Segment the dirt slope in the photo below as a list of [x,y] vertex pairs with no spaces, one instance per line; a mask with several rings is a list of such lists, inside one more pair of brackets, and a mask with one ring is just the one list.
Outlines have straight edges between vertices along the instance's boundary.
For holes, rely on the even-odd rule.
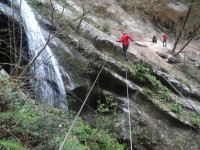
[[[176,69],[176,66],[180,66],[184,63],[174,64],[169,64],[167,61],[156,54],[155,51],[161,51],[166,52],[171,50],[173,46],[175,39],[170,34],[168,37],[167,48],[162,48],[162,35],[163,31],[141,16],[139,11],[135,11],[134,13],[129,13],[124,10],[119,4],[116,0],[105,1],[105,0],[95,1],[94,5],[98,6],[100,10],[95,13],[95,12],[88,15],[91,19],[95,20],[98,24],[102,25],[107,24],[111,33],[111,36],[117,40],[121,37],[123,31],[125,31],[132,36],[134,40],[146,45],[148,47],[142,47],[135,44],[131,43],[128,51],[133,54],[138,58],[151,63],[156,64],[165,69],[173,76],[178,76],[183,79],[185,75],[183,73]],[[198,55],[198,40],[189,45],[185,50],[188,51],[192,51]],[[74,7],[75,5],[77,10],[82,11],[81,2],[79,1],[69,1]],[[158,39],[158,43],[154,45],[151,41],[152,35],[156,35]],[[178,49],[182,46],[178,45]],[[184,43],[184,41],[181,42]]]

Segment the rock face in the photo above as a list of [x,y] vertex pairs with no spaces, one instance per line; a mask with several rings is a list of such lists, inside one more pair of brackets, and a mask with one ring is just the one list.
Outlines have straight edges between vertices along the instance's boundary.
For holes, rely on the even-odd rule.
[[168,8],[169,8],[179,13],[182,13],[187,11],[188,9],[187,5],[181,2],[171,2],[166,4]]
[[175,56],[171,55],[168,55],[167,59],[168,57],[168,62],[171,63],[181,63],[182,61],[181,57],[180,56],[180,55]]
[[179,2],[169,2],[168,4],[167,0],[162,6],[154,11],[153,9],[152,12],[151,12],[154,17],[156,21],[158,21],[164,26],[165,26],[175,32],[176,32],[180,29],[179,25],[182,23],[181,21],[183,18],[188,9],[188,7],[185,3]]
[[[170,108],[159,99],[153,98],[144,92],[144,88],[143,90],[144,85],[138,83],[138,76],[136,75],[127,68],[123,59],[118,56],[120,56],[120,47],[108,37],[101,34],[101,31],[97,31],[92,34],[99,34],[95,39],[89,39],[93,42],[92,50],[88,50],[83,46],[81,50],[82,55],[87,59],[93,57],[90,66],[90,72],[84,80],[89,82],[88,86],[82,85],[78,86],[71,91],[74,94],[83,99],[90,88],[104,61],[106,60],[106,65],[99,78],[97,86],[93,91],[87,102],[88,105],[94,109],[97,109],[99,98],[104,103],[106,95],[104,93],[105,91],[117,97],[113,100],[118,103],[118,108],[120,112],[114,121],[106,123],[113,125],[109,129],[116,134],[118,139],[123,140],[121,139],[129,140],[128,114],[129,110],[127,108],[126,87],[128,83],[129,90],[131,121],[133,141],[132,142],[136,149],[159,149],[170,149],[174,150],[178,148],[189,149],[191,146],[198,147],[198,141],[199,135],[195,126],[187,119],[180,119],[178,114],[172,112]],[[192,108],[189,104],[185,104],[185,100],[161,77],[165,76],[169,82],[186,95],[192,95],[192,93],[197,96],[199,92],[194,92],[184,84],[181,83],[167,74],[162,74],[156,73],[155,77],[159,80],[166,86],[173,91],[176,96],[173,101],[175,102],[183,103],[187,110],[192,110]],[[82,111],[82,116],[87,123],[93,124],[92,117],[93,111],[88,106]],[[79,110],[82,103],[78,100],[72,103],[74,110]],[[116,52],[114,56],[112,50],[113,46],[116,50],[118,47],[119,52]],[[128,72],[128,80],[126,80],[126,69]],[[199,106],[198,102],[192,106],[194,107]],[[197,101],[199,97],[191,96]],[[130,55],[130,59],[134,57],[134,55]],[[176,140],[177,136],[182,140]],[[191,139],[195,143],[190,143]],[[104,53],[108,53],[106,57]],[[84,45],[82,42],[80,45]],[[95,37],[94,35],[90,37]]]
[[133,42],[137,45],[138,45],[142,47],[147,47],[147,45],[141,42],[137,41]]
[[5,70],[1,68],[1,65],[0,68],[0,76],[9,77],[9,75]]
[[[171,94],[173,98],[172,102],[165,102],[159,97],[153,97],[146,93],[145,86],[149,84],[148,82],[141,83],[140,75],[135,74],[135,72],[132,68],[135,62],[131,61],[126,64],[122,55],[121,44],[117,43],[115,38],[108,35],[85,21],[83,21],[80,26],[79,34],[75,34],[69,32],[65,34],[66,43],[74,43],[73,51],[76,51],[82,58],[80,61],[75,55],[71,55],[72,59],[64,63],[64,59],[70,59],[64,56],[62,50],[57,50],[54,52],[60,62],[60,63],[72,78],[76,86],[72,89],[66,89],[76,95],[81,99],[85,98],[101,67],[106,62],[95,87],[88,99],[87,103],[88,106],[82,111],[82,116],[86,121],[88,123],[93,124],[92,118],[93,112],[89,107],[96,110],[98,106],[98,100],[100,99],[103,104],[106,100],[106,93],[109,93],[115,97],[114,100],[117,102],[119,111],[117,117],[107,124],[111,124],[110,130],[114,133],[119,140],[129,140],[128,113],[130,111],[133,141],[132,142],[137,150],[146,149],[165,150],[172,149],[189,149],[192,147],[200,147],[198,142],[199,137],[198,130],[190,120],[183,117],[171,110],[171,104],[177,102],[182,103],[186,110],[187,111],[193,110],[195,112],[189,104],[185,103],[184,99],[169,85],[171,84],[184,94],[184,96],[191,95],[190,98],[194,100],[193,106],[198,109],[198,91],[193,90],[184,84],[178,81],[170,75],[166,73],[164,74],[156,69],[152,73],[156,79],[171,90]],[[182,59],[171,56],[166,53],[157,53],[157,54],[173,63],[178,63]],[[77,100],[71,104],[73,109],[78,111],[82,103],[78,100]],[[127,85],[129,90],[130,110],[127,110]],[[74,16],[64,11],[64,13],[70,21]],[[129,53],[130,60],[135,60],[136,56],[132,53]],[[58,4],[54,3],[54,5],[58,12],[62,10]],[[79,22],[74,22],[71,26],[72,28],[76,28]],[[72,69],[79,68],[78,63],[81,63],[82,67],[76,72]],[[137,42],[137,45],[141,47],[146,47],[143,43]],[[163,79],[163,75],[167,79],[168,83]],[[143,64],[142,60],[137,63]],[[72,61],[74,66],[70,67]],[[126,73],[128,74],[128,78],[126,80]],[[143,68],[139,64],[138,67]]]
[[167,59],[168,61],[168,63],[172,63],[173,64],[178,63],[182,63],[183,59],[180,55],[177,55],[175,56],[165,52],[160,51],[156,51],[156,55],[157,54],[164,59]]
[[[193,119],[199,120],[196,118],[190,118],[190,113],[199,113],[199,106],[200,92],[197,87],[190,87],[178,80],[169,73],[161,71],[160,66],[156,66],[152,63],[140,60],[136,61],[136,55],[133,53],[129,53],[130,62],[126,62],[122,55],[121,45],[116,42],[116,34],[109,36],[91,23],[94,16],[86,19],[81,22],[77,21],[71,21],[78,17],[70,8],[63,9],[63,7],[55,2],[49,4],[45,4],[49,8],[54,7],[55,14],[59,15],[63,12],[62,18],[57,18],[57,23],[56,25],[57,31],[61,31],[66,25],[62,22],[73,22],[68,26],[69,30],[64,30],[57,38],[67,45],[54,47],[54,54],[59,61],[59,65],[63,68],[63,72],[67,72],[68,80],[65,80],[65,89],[69,99],[73,100],[70,104],[69,109],[77,111],[79,110],[83,100],[85,99],[95,80],[95,86],[88,98],[87,105],[84,109],[81,115],[87,122],[95,126],[94,120],[99,119],[94,117],[94,111],[97,110],[99,101],[106,105],[108,95],[111,95],[116,105],[116,116],[112,115],[112,111],[102,114],[110,119],[105,123],[110,125],[106,130],[112,132],[119,140],[129,144],[129,123],[128,116],[130,111],[132,140],[135,150],[159,150],[196,149],[200,149],[200,145],[199,140],[200,138],[198,122],[193,122]],[[167,53],[155,52],[160,56],[169,60],[173,63],[178,63],[181,59],[170,56]],[[142,43],[136,42],[141,48],[147,48]],[[111,18],[116,21],[113,26],[119,22],[118,18]],[[127,106],[129,100],[130,104],[130,109],[129,111]],[[79,6],[72,4],[75,10]],[[174,10],[174,5],[168,5]],[[109,104],[109,109],[114,109]],[[160,88],[155,89],[156,85]],[[124,28],[128,27],[124,24]],[[45,22],[40,21],[45,25]],[[76,30],[79,26],[79,31]],[[182,96],[177,90],[181,92]],[[67,47],[68,51],[64,48]],[[98,74],[99,76],[96,82]],[[178,105],[178,107],[173,108]]]
[[156,51],[156,55],[157,54],[164,59],[167,59],[169,56],[170,55],[165,52],[160,51]]
[[[170,1],[166,0],[165,2],[156,7],[148,11],[153,16],[154,20],[155,21],[161,23],[161,25],[169,29],[173,32],[177,34],[180,30],[184,20],[185,14],[187,13],[189,6],[189,5],[188,1],[184,0],[183,1],[179,1],[173,0],[175,1]],[[191,33],[193,33],[196,27],[195,22],[193,25],[193,23],[191,24],[186,24],[183,35],[185,37],[191,36]],[[199,14],[195,13],[196,7],[198,7],[199,3],[199,1],[195,1],[193,7],[188,22],[194,22],[191,20],[195,20],[199,18],[200,17]],[[157,5],[156,1],[153,5]],[[158,6],[163,5],[160,7]],[[160,2],[159,0],[158,2]]]

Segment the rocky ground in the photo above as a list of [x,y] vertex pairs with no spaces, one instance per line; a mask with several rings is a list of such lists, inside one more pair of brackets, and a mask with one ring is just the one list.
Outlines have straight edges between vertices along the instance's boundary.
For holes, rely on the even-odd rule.
[[[158,51],[166,53],[172,50],[175,39],[174,37],[170,32],[168,36],[167,48],[162,47],[162,35],[163,31],[158,27],[156,27],[153,23],[143,19],[137,11],[133,14],[134,13],[129,13],[125,11],[118,4],[115,0],[110,0],[109,2],[101,1],[102,4],[109,5],[105,8],[107,11],[104,16],[103,14],[97,17],[93,14],[87,15],[95,20],[99,25],[108,24],[111,32],[112,37],[117,40],[122,36],[122,32],[125,31],[133,37],[134,41],[138,42],[147,47],[140,46],[134,43],[131,43],[128,51],[137,57],[137,58],[147,62],[154,63],[164,68],[173,76],[178,76],[182,78],[186,78],[185,77],[184,73],[179,71],[178,67],[184,65],[183,61],[177,64],[169,64],[167,59],[161,58],[156,52]],[[188,57],[192,55],[196,56],[194,64],[198,64],[199,47],[199,41],[195,40],[185,48],[186,55],[185,56],[185,61],[188,61]],[[171,11],[172,14],[169,13],[169,15],[173,15],[173,11],[184,12],[186,6],[182,3],[175,5],[172,3],[168,3],[169,6],[173,8]],[[80,2],[76,1],[77,2],[70,1],[71,4],[76,6],[76,10],[82,11],[80,6]],[[152,41],[152,35],[156,35],[158,39],[158,43],[153,45]],[[181,40],[178,46],[176,51],[178,51],[186,41]],[[164,21],[168,17],[170,16],[162,16]],[[184,55],[182,51],[181,56],[184,59]],[[129,59],[134,59],[133,57]],[[112,17],[110,18],[106,16]],[[167,29],[162,29],[165,30]]]
[[[198,140],[199,136],[198,132],[199,128],[194,125],[189,117],[190,113],[193,109],[169,84],[173,84],[186,96],[190,95],[195,101],[194,105],[199,111],[199,101],[200,93],[197,85],[200,84],[194,81],[198,76],[192,79],[188,77],[185,71],[198,73],[196,66],[198,63],[198,57],[193,57],[198,55],[198,42],[191,43],[186,49],[185,65],[183,54],[180,54],[180,63],[169,63],[169,52],[172,48],[175,40],[172,33],[163,27],[161,28],[142,16],[140,10],[133,13],[128,12],[120,6],[117,0],[112,0],[108,1],[104,0],[100,1],[96,0],[87,7],[85,1],[78,1],[67,0],[69,6],[63,12],[63,18],[56,18],[55,28],[58,30],[64,25],[75,18],[77,14],[81,14],[83,5],[88,9],[95,5],[99,5],[97,10],[86,15],[88,21],[82,21],[78,32],[73,30],[76,30],[80,20],[70,23],[70,30],[63,31],[59,36],[69,48],[70,53],[65,51],[61,48],[57,48],[54,52],[63,70],[67,72],[72,80],[66,80],[66,85],[71,81],[75,83],[73,87],[70,88],[66,86],[67,92],[70,91],[80,98],[84,99],[92,84],[99,70],[102,66],[102,62],[106,61],[106,65],[103,69],[102,73],[95,88],[87,102],[93,109],[97,109],[99,97],[106,97],[108,93],[115,96],[114,100],[120,109],[120,113],[114,118],[110,118],[105,123],[105,118],[110,117],[106,115],[96,115],[87,106],[82,114],[85,122],[95,126],[95,122],[100,118],[100,123],[106,126],[108,131],[112,132],[118,140],[129,144],[128,128],[128,116],[126,92],[126,85],[128,84],[130,92],[130,110],[131,118],[134,148],[139,150],[160,149],[166,150],[171,149],[198,149],[200,145]],[[121,43],[116,42],[122,35],[123,30],[131,35],[135,41],[130,44],[128,52],[130,61],[126,64],[121,48]],[[168,36],[167,48],[162,48],[162,33],[165,31]],[[56,15],[62,13],[63,7],[54,1],[52,2],[55,9]],[[181,113],[172,111],[172,105],[181,103]],[[76,107],[74,110],[78,111],[82,103],[75,101],[69,108]],[[151,40],[154,33],[158,39],[158,44],[153,44]],[[190,86],[178,81],[177,79],[184,81],[190,81]],[[155,83],[159,88],[156,96],[154,92]],[[101,30],[106,24],[107,32]],[[124,76],[128,70],[128,79]],[[164,80],[163,76],[167,78],[169,83]],[[149,82],[153,84],[150,88],[148,86]],[[164,87],[168,87],[171,91],[167,91]],[[143,82],[140,77],[146,78]],[[139,67],[139,74],[136,73]],[[140,73],[146,70],[145,74]],[[151,77],[148,81],[146,77]],[[138,68],[134,70],[135,65]],[[178,49],[182,46],[178,45]],[[99,27],[94,26],[99,25]]]
[[[135,150],[175,150],[180,149],[197,150],[200,148],[199,137],[200,120],[198,113],[200,114],[200,92],[199,88],[200,82],[200,75],[198,67],[199,63],[199,44],[197,40],[192,42],[185,50],[185,53],[181,53],[178,57],[174,57],[169,53],[173,46],[174,40],[173,33],[156,22],[149,21],[148,15],[144,14],[141,7],[140,10],[123,9],[118,0],[95,0],[91,1],[77,0],[67,0],[65,5],[63,5],[64,1],[51,1],[51,3],[44,0],[32,1],[28,3],[32,6],[39,23],[47,32],[43,31],[47,39],[49,29],[53,29],[51,33],[58,33],[56,37],[52,38],[48,43],[59,64],[59,67],[62,71],[67,97],[66,101],[69,105],[69,109],[75,113],[80,110],[81,105],[102,67],[101,73],[96,83],[87,100],[87,107],[85,106],[80,115],[84,119],[85,124],[98,129],[102,129],[116,138],[119,143],[126,144],[129,148],[129,124],[128,115],[130,114],[132,130],[131,131],[133,137],[132,142]],[[128,52],[129,61],[125,62],[121,47],[121,43],[116,42],[122,35],[123,30],[131,35],[135,41],[130,44]],[[175,15],[180,15],[180,9],[185,9],[185,7],[179,3],[168,4],[174,10],[168,14],[174,15],[175,10],[179,12]],[[87,139],[81,140],[81,136],[83,137],[88,130],[83,133],[78,131],[80,136],[75,135],[76,140],[80,140],[81,144],[91,147],[92,143]],[[97,6],[95,11],[88,12],[80,24],[80,18],[76,21],[73,20],[86,10],[92,9],[94,5]],[[168,36],[167,48],[162,47],[162,34],[164,31]],[[154,44],[151,41],[153,35],[157,35],[158,43]],[[163,21],[168,20],[166,14],[161,14]],[[128,110],[127,105],[128,99],[130,103],[130,110]],[[186,43],[182,39],[181,44]],[[91,134],[90,138],[96,137]],[[182,46],[179,44],[177,50]],[[69,127],[65,123],[63,126]],[[109,143],[106,138],[105,143]],[[174,87],[179,90],[177,92]],[[51,13],[54,9],[54,14]]]

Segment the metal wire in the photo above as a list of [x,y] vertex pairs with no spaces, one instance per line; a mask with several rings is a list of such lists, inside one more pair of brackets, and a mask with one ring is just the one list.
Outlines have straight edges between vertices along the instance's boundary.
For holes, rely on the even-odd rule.
[[130,107],[130,102],[129,97],[128,86],[127,73],[127,68],[126,70],[126,81],[127,93],[127,97],[128,111],[129,125],[129,134],[130,142],[130,146],[131,150],[132,150],[132,137],[131,124],[131,120]]
[[107,61],[107,58],[106,60],[102,66],[102,67],[95,80],[91,88],[90,89],[90,90],[85,99],[80,109],[73,122],[68,132],[67,132],[65,137],[59,149],[60,150],[62,150],[67,139],[70,133],[76,122],[76,121],[80,114],[89,96],[94,86],[102,71],[104,66],[105,66],[105,65]]

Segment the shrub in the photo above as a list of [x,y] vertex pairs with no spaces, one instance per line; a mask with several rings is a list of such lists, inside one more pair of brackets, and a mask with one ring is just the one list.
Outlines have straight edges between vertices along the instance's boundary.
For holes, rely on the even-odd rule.
[[197,113],[191,112],[189,115],[191,120],[193,124],[200,128],[200,118]]
[[145,86],[144,91],[148,94],[152,96],[159,96],[159,98],[163,99],[161,100],[170,101],[171,99],[170,92],[168,88],[162,85],[162,84],[158,79],[157,81],[156,77],[150,74],[150,70],[148,68],[141,64],[137,64],[133,66],[133,69],[135,72],[139,82],[143,84]]
[[4,140],[0,140],[0,149],[3,150],[26,150],[26,148],[21,145],[22,144],[16,141]]
[[102,26],[102,31],[109,35],[111,35],[111,33],[110,26],[106,23],[105,22]]
[[[7,102],[9,102],[6,110],[0,112],[0,123],[2,128],[0,128],[0,137],[6,141],[0,141],[0,149],[4,150],[4,147],[9,148],[15,150],[15,148],[19,150],[23,148],[20,144],[15,142],[14,140],[20,140],[22,144],[26,144],[26,148],[27,147],[31,149],[33,148],[38,150],[49,149],[58,149],[61,141],[69,126],[69,124],[75,116],[71,111],[66,113],[61,110],[46,106],[37,105],[34,103],[29,101],[30,98],[25,97],[17,88],[16,84],[7,79],[0,77],[0,98],[3,99]],[[95,129],[90,126],[83,123],[82,119],[78,118],[77,123],[72,132],[72,135],[65,144],[65,149],[77,150],[75,149],[84,150],[92,149],[101,150],[115,150],[116,147],[119,150],[123,150],[124,148],[123,144],[118,143],[116,139],[112,137],[101,128]],[[114,99],[111,95],[107,97],[107,102],[111,105],[110,109],[114,111],[115,105]],[[13,141],[9,140],[12,139]],[[76,134],[76,136],[73,135]]]
[[176,113],[181,113],[183,109],[181,104],[179,103],[173,103],[171,106],[171,110]]
[[97,108],[97,112],[100,113],[105,113],[116,114],[118,103],[117,104],[116,99],[112,96],[114,95],[108,94],[106,94],[105,101],[106,102],[103,102],[100,100],[97,101],[98,105]]
[[87,125],[86,125],[80,120],[79,119],[78,125],[73,129],[80,141],[86,144],[91,148],[89,149],[98,150],[125,150],[125,146],[124,145],[119,143],[117,140],[106,133],[101,129],[93,129]]

